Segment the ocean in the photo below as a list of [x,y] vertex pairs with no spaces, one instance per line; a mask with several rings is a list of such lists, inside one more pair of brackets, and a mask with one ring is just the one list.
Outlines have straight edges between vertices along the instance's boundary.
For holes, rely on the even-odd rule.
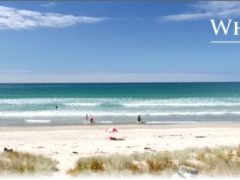
[[58,125],[74,125],[89,124],[86,120],[86,114],[92,114],[94,121],[98,124],[132,124],[137,123],[137,116],[141,115],[143,121],[148,124],[171,123],[189,123],[202,122],[225,121],[236,122],[240,121],[240,83],[82,83],[76,84],[0,84],[0,126]]

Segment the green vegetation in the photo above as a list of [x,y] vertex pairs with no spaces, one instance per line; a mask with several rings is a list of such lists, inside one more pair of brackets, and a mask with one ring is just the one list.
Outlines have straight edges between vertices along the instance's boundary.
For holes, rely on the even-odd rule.
[[170,175],[177,172],[180,166],[183,165],[195,168],[198,170],[200,175],[215,176],[227,176],[240,175],[240,147],[233,148],[227,147],[223,147],[219,148],[212,148],[192,149],[188,149],[179,151],[169,152],[145,153],[138,153],[127,155],[115,154],[107,156],[96,156],[81,158],[78,160],[74,168],[70,169],[67,173],[71,175],[77,175],[83,173],[104,173],[111,174],[115,173],[138,174],[145,174],[143,173],[155,174]]
[[56,165],[57,167],[57,162],[43,156],[39,155],[35,155],[28,153],[17,152],[13,151],[15,152],[6,152],[0,153],[0,173],[1,175],[6,174],[32,174],[36,173],[45,174],[49,174],[57,170]]

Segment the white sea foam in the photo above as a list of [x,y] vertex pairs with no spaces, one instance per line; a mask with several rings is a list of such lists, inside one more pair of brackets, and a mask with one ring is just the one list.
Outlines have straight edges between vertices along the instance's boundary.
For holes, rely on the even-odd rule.
[[47,124],[51,123],[51,120],[47,120],[37,119],[25,119],[24,121],[27,123],[47,123]]
[[[38,122],[36,120],[57,118],[61,119],[76,119],[85,118],[87,113],[91,114],[95,117],[103,117],[98,119],[101,124],[102,123],[112,123],[120,119],[126,120],[134,120],[139,114],[144,117],[142,118],[154,122],[162,119],[157,117],[175,118],[173,119],[182,121],[186,120],[185,117],[196,117],[201,120],[206,120],[210,117],[225,118],[226,116],[235,118],[240,116],[240,98],[188,98],[166,99],[155,99],[121,98],[25,98],[19,99],[0,99],[0,120],[6,118],[14,118],[30,120],[28,123]],[[55,109],[55,105],[58,105],[58,110]],[[102,120],[112,120],[110,121],[104,121],[100,122]],[[105,119],[104,117],[114,117]],[[124,117],[130,117],[125,119]]]
[[31,104],[30,105],[34,104],[36,105],[43,104],[56,103],[60,103],[65,100],[61,98],[26,98],[28,99],[22,98],[18,98],[20,99],[0,99],[0,105],[4,104],[15,105],[27,105]]
[[175,102],[171,103],[124,103],[123,105],[127,107],[142,107],[153,106],[151,107],[157,106],[161,106],[178,107],[206,107],[223,106],[221,107],[228,106],[228,107],[235,106],[240,106],[240,103],[186,103],[188,102],[184,103],[178,103]]
[[152,106],[152,107],[156,106],[160,106],[165,107],[163,106],[172,107],[209,107],[220,106],[227,107],[236,106],[240,106],[240,99],[238,98],[179,98],[177,99],[156,99],[140,100],[136,100],[125,102],[123,102],[123,106],[130,107],[143,107]]
[[54,104],[70,106],[96,106],[107,105],[121,105],[127,107],[137,107],[158,106],[170,106],[177,107],[184,106],[188,107],[209,106],[240,106],[240,98],[188,98],[166,99],[145,99],[123,98],[21,98],[19,99],[0,99],[0,106],[5,104],[10,105],[35,105]]
[[86,103],[88,102],[84,103],[80,103],[76,102],[74,103],[64,103],[64,105],[69,106],[97,106],[101,104],[99,103]]

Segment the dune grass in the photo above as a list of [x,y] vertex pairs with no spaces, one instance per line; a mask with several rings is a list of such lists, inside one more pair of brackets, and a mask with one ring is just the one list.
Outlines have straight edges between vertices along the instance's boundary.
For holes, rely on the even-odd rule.
[[13,151],[15,152],[6,152],[0,153],[0,173],[1,175],[6,174],[4,175],[11,174],[37,174],[35,173],[42,174],[50,174],[55,171],[57,171],[57,162],[49,158],[45,157],[41,155],[36,155],[28,153],[18,152]]
[[71,175],[75,175],[87,173],[100,173],[113,174],[117,173],[136,174],[154,174],[171,175],[177,172],[180,166],[183,165],[195,168],[198,170],[200,175],[215,176],[229,176],[240,175],[240,146],[238,147],[223,147],[217,148],[187,149],[179,151],[167,152],[145,153],[136,153],[129,155],[118,154],[114,154],[106,156],[102,155],[81,158],[77,161],[75,166],[66,173]]

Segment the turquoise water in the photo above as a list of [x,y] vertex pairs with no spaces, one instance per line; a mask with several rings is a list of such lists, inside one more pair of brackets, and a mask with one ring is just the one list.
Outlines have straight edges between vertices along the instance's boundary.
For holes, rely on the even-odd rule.
[[96,123],[136,123],[139,113],[146,123],[192,123],[200,121],[239,121],[240,117],[240,83],[104,83],[87,83],[83,84],[0,84],[0,126],[12,125],[47,124],[84,124],[88,122],[85,119],[86,114],[92,114]]

